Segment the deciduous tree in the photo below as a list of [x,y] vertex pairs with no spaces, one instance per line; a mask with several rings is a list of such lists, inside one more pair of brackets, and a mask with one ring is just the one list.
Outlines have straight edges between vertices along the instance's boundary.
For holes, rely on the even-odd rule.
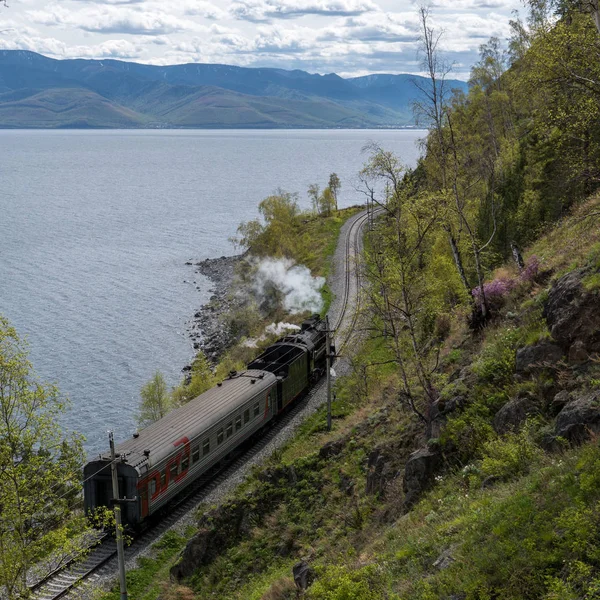
[[426,266],[433,259],[431,249],[431,235],[437,224],[439,207],[433,196],[415,194],[404,178],[404,167],[393,153],[372,144],[370,157],[361,173],[361,177],[370,190],[380,189],[383,197],[374,196],[375,202],[385,210],[386,218],[378,225],[377,234],[372,238],[367,276],[369,280],[368,293],[373,316],[373,329],[385,338],[399,371],[401,383],[401,400],[425,423],[425,436],[430,437],[432,429],[432,407],[438,396],[432,377],[437,368],[437,347],[431,331]]
[[183,384],[175,388],[172,392],[171,396],[174,404],[179,405],[184,404],[211,388],[215,383],[215,377],[204,352],[199,351],[194,360],[191,366],[191,372],[188,384]]
[[65,435],[57,422],[68,403],[59,393],[55,386],[44,384],[37,379],[27,358],[27,349],[7,320],[0,316],[0,588],[2,596],[11,600],[28,596],[27,572],[51,553],[59,561],[77,549],[77,532],[84,529],[84,519],[74,517],[73,513],[81,487],[81,466],[84,461],[81,435]]
[[298,241],[298,233],[297,229],[299,210],[297,194],[286,192],[280,189],[276,193],[264,199],[259,205],[259,211],[263,218],[264,223],[257,219],[243,223],[238,228],[238,237],[231,241],[245,248],[251,248],[254,254],[263,256],[267,255],[276,257],[285,256],[292,257]]
[[307,191],[308,195],[311,200],[312,209],[314,213],[319,213],[319,206],[320,188],[319,184],[310,184]]
[[323,191],[319,198],[319,204],[320,214],[326,216],[330,216],[331,212],[335,209],[336,204],[334,195],[332,191],[328,186]]
[[163,376],[158,370],[149,382],[144,385],[140,392],[141,400],[139,409],[138,422],[142,427],[146,426],[158,420],[166,415],[173,407],[172,399],[168,392],[167,386]]
[[337,174],[335,172],[330,174],[328,186],[332,193],[335,203],[335,210],[338,210],[338,195],[341,188],[341,182]]

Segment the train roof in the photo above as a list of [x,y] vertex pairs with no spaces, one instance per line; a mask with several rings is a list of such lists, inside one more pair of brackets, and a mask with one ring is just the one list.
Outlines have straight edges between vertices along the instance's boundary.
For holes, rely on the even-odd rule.
[[[124,455],[129,465],[139,468],[145,465],[149,468],[159,463],[175,451],[174,442],[185,436],[191,439],[199,435],[233,412],[239,406],[264,392],[276,383],[277,377],[273,374],[262,370],[250,369],[233,374],[220,384],[210,389],[186,404],[170,412],[164,417],[140,431],[138,435],[116,446],[116,455]],[[109,453],[102,453],[100,460],[110,460]]]

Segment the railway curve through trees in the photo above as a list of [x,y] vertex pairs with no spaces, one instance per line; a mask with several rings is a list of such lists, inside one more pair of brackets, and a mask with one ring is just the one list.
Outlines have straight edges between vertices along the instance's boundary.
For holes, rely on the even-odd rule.
[[[175,529],[182,531],[194,522],[194,510],[200,502],[216,504],[246,477],[252,466],[261,462],[293,436],[295,430],[307,416],[317,410],[326,400],[326,385],[323,379],[313,387],[302,401],[298,403],[282,418],[272,425],[257,442],[243,452],[220,472],[200,479],[162,521],[139,537],[126,550],[127,569],[135,568],[138,558],[149,554],[151,548],[168,530]],[[349,372],[350,366],[344,352],[354,335],[360,307],[360,260],[364,230],[369,221],[368,211],[361,211],[349,219],[342,227],[333,260],[334,264],[328,283],[334,297],[328,312],[329,321],[339,358],[334,368],[339,377]],[[118,572],[115,544],[108,536],[90,548],[85,559],[65,565],[32,588],[32,598],[36,600],[91,599],[97,587],[105,588],[115,583]]]

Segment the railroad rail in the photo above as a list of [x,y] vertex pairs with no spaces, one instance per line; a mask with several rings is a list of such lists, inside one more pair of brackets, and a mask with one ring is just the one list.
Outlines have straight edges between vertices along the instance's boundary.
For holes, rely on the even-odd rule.
[[[260,436],[241,445],[227,464],[218,469],[213,469],[190,485],[175,504],[171,503],[168,513],[139,536],[126,551],[126,555],[136,550],[140,551],[154,543],[167,531],[173,527],[184,517],[197,507],[211,491],[218,487],[244,464],[249,461],[268,445],[306,406],[314,396],[326,386],[323,378],[311,388],[302,400],[294,405],[281,417],[267,426]],[[74,557],[30,587],[32,600],[56,600],[69,596],[74,589],[92,582],[93,577],[104,567],[116,570],[116,543],[112,537],[107,534],[94,541],[83,552],[86,558]],[[345,260],[344,289],[341,304],[333,329],[343,340],[339,347],[339,352],[347,345],[358,317],[360,280],[357,258],[360,253],[363,227],[370,217],[367,212],[358,215],[350,226],[345,242],[346,253]],[[354,295],[356,303],[349,322],[345,323]]]
[[[350,228],[346,240],[345,265],[345,281],[344,294],[342,300],[342,307],[332,328],[335,335],[342,340],[336,346],[338,353],[342,352],[352,336],[359,316],[361,299],[360,292],[360,277],[359,258],[362,248],[363,228],[372,216],[382,213],[382,209],[376,209],[371,216],[367,210],[355,219]],[[350,322],[342,329],[352,297],[356,300]],[[351,292],[354,285],[354,294]]]
[[31,597],[36,600],[56,600],[64,597],[76,586],[82,581],[89,578],[101,567],[116,555],[117,550],[115,541],[106,534],[102,534],[99,538],[93,539],[81,553],[72,557],[59,567],[55,569],[30,587]]
[[[283,428],[304,408],[309,401],[325,384],[322,380],[311,388],[304,398],[284,414],[277,422],[267,426],[260,437],[246,446],[242,445],[238,455],[231,460],[225,467],[197,479],[177,502],[169,506],[169,512],[132,542],[131,546],[126,549],[126,555],[134,550],[146,548],[156,542],[161,536],[201,503],[207,495],[222,483],[245,463],[250,460],[272,441]],[[74,559],[68,564],[64,565],[30,588],[33,592],[31,598],[35,600],[56,600],[66,597],[75,588],[81,586],[104,566],[112,566],[108,563],[114,560],[116,571],[116,542],[108,536],[101,544],[86,550],[87,556],[81,563]]]

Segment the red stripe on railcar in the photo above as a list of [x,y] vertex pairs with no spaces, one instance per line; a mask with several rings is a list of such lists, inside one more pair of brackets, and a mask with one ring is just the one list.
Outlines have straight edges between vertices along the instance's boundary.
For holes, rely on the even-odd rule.
[[174,477],[173,481],[177,482],[185,477],[188,473],[191,460],[191,456],[190,443],[188,438],[184,436],[172,444],[176,448],[183,445],[183,450],[170,459],[165,466],[165,482],[163,486],[161,483],[161,471],[155,470],[150,473],[138,481],[137,488],[140,492],[142,500],[142,505],[141,518],[147,517],[149,512],[148,499],[148,487],[151,481],[155,480],[155,490],[151,497],[152,502],[153,501],[167,491],[170,481],[170,470],[173,464],[180,465],[183,456],[188,457],[188,463],[186,469]]

